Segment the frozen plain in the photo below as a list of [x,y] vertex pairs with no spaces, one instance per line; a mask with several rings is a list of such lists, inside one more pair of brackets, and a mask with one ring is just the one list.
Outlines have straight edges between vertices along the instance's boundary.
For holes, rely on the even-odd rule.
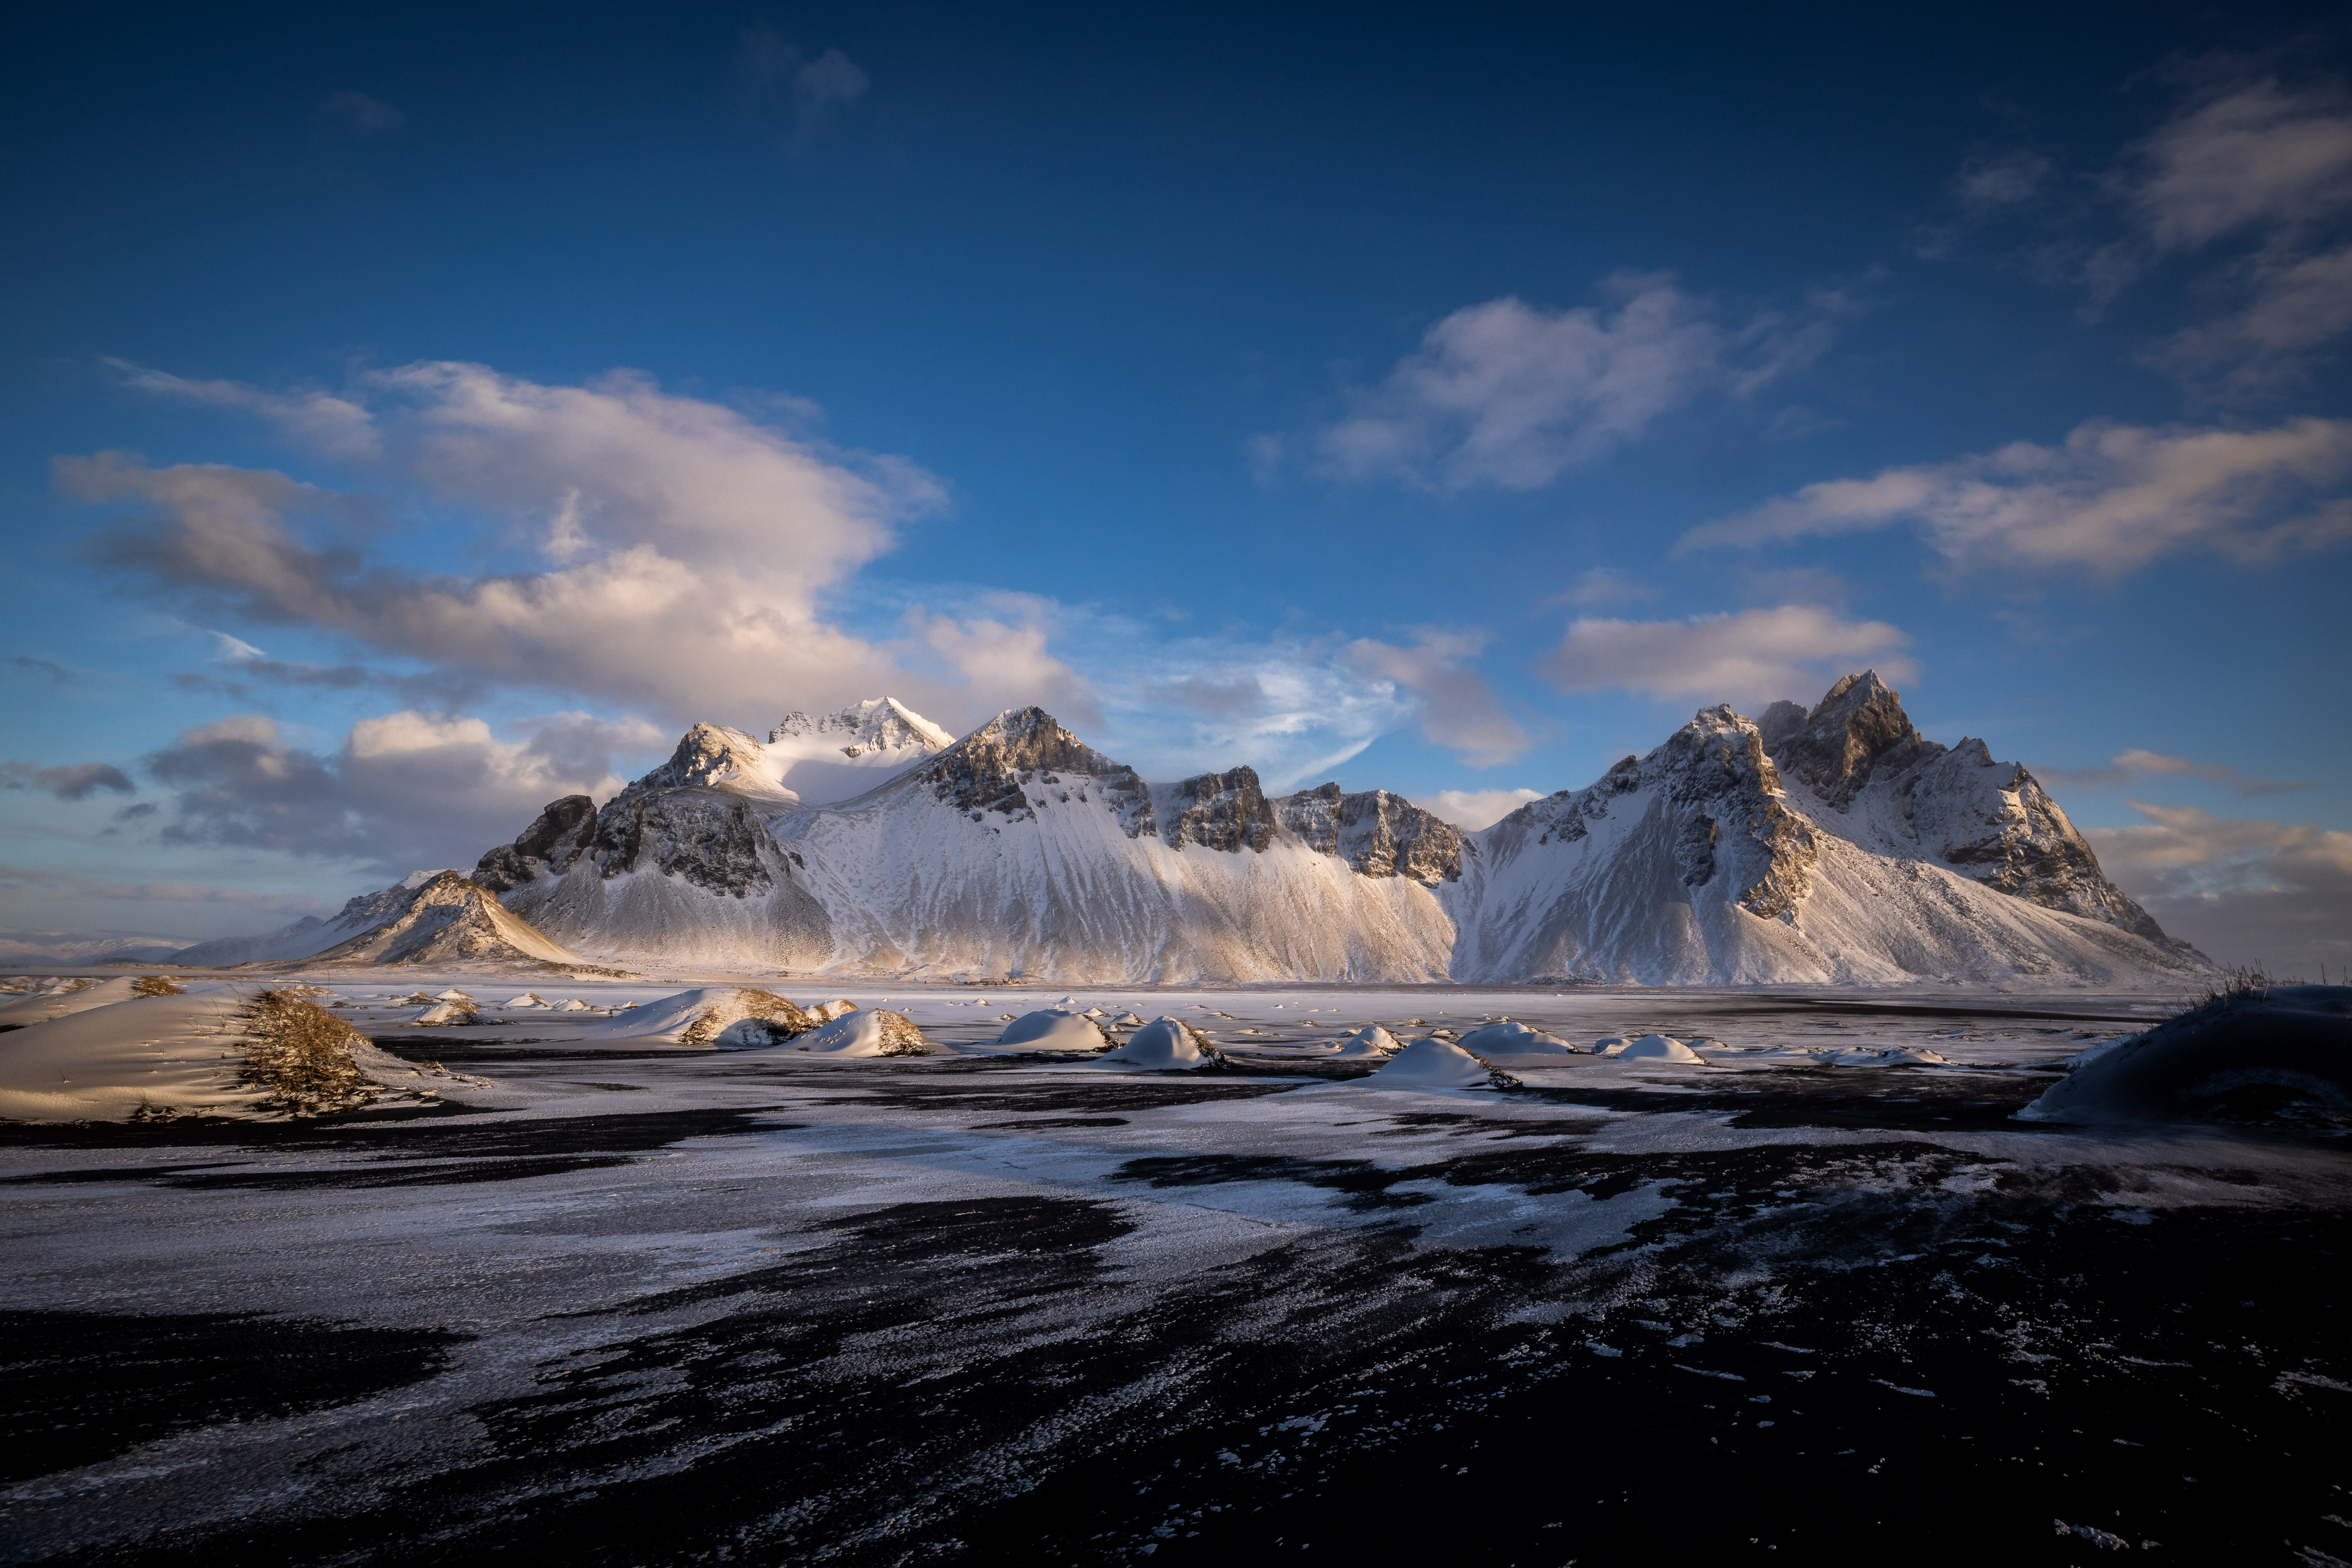
[[[2352,1554],[2338,1433],[2352,1369],[2336,1327],[2350,1162],[2337,1139],[2205,1126],[2116,1132],[2011,1121],[2068,1057],[2173,1010],[2137,995],[1414,988],[777,989],[898,1009],[950,1048],[992,1039],[1004,1016],[1058,1001],[1193,1020],[1235,1058],[1229,1071],[1159,1074],[1008,1055],[823,1061],[791,1053],[592,1051],[544,1014],[483,1029],[418,1029],[382,971],[315,975],[396,1055],[463,1075],[429,1080],[443,1101],[312,1127],[0,1128],[8,1448],[0,1534],[10,1561],[410,1563],[559,1555],[604,1562],[1165,1562],[1293,1552],[1533,1563],[1987,1555],[2024,1562],[2107,1562],[2118,1551],[2321,1563]],[[1317,1046],[1361,1022],[1472,1028],[1504,1014],[1576,1040],[1648,1031],[1724,1041],[1700,1067],[1555,1057],[1500,1059],[1520,1092],[1385,1090]],[[566,980],[527,988],[607,1003],[653,998],[678,985]],[[499,1001],[527,987],[455,972],[396,983]],[[1952,1066],[1831,1065],[1896,1046],[1926,1046]]]

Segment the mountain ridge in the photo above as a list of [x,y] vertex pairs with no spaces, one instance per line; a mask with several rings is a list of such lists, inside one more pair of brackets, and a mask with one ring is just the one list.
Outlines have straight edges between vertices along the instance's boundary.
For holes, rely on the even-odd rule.
[[[1780,702],[1754,720],[1719,704],[1588,786],[1532,801],[1486,829],[1467,833],[1393,793],[1321,785],[1276,797],[1246,765],[1160,783],[1097,750],[1038,706],[1006,710],[956,740],[887,696],[815,721],[794,714],[763,743],[729,726],[694,725],[667,760],[604,803],[567,796],[479,862],[473,879],[552,944],[604,959],[825,973],[1133,982],[1247,980],[1872,984],[1900,982],[2143,984],[2203,972],[2207,959],[2176,941],[2101,874],[2088,845],[2031,774],[1969,738],[1948,748],[1918,734],[1892,689],[1868,670],[1842,679],[1812,707]],[[781,784],[775,738],[866,754],[856,795],[816,804]]]

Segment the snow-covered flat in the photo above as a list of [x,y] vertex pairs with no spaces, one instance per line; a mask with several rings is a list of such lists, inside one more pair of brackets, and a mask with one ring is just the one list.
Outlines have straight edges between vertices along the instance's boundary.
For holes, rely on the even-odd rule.
[[[522,1554],[599,1562],[1202,1562],[1284,1553],[1586,1563],[1916,1555],[2105,1561],[2078,1526],[2188,1562],[2328,1545],[2342,1507],[2332,1458],[2352,1369],[2334,1326],[2352,1159],[2328,1127],[2020,1121],[2074,1058],[2177,1011],[2150,995],[1514,988],[847,987],[745,973],[639,980],[500,977],[481,968],[275,976],[373,1037],[382,1062],[441,1076],[348,1117],[0,1126],[13,1454],[0,1506],[12,1558],[387,1563]],[[926,1053],[876,1056],[721,1039],[762,1009],[747,988],[819,1012],[898,1014]],[[1126,1061],[1002,1038],[1040,1011],[1145,1044]],[[197,1006],[194,992],[78,1011],[54,1028]]]

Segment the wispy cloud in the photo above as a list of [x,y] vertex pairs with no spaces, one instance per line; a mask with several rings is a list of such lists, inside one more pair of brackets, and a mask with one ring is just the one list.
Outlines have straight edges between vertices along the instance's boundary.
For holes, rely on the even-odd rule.
[[2352,536],[2352,500],[2338,493],[2352,472],[2352,421],[2303,418],[2266,430],[2135,426],[2106,421],[2086,422],[2056,448],[2024,442],[1943,464],[1889,468],[1870,478],[1820,482],[1752,510],[1705,524],[1684,536],[1677,551],[1709,545],[1745,545],[1914,524],[1935,549],[1959,567],[2084,568],[2105,574],[2126,573],[2166,553],[2196,547],[2242,560],[2270,559],[2287,550],[2324,549]]
[[2102,767],[2076,768],[2039,768],[2036,774],[2047,780],[2078,788],[2120,788],[2146,779],[2168,777],[2195,778],[2225,786],[2242,797],[2252,798],[2307,789],[2306,782],[2262,779],[2229,764],[2201,762],[2134,747],[2114,756]]
[[1625,689],[1659,697],[1753,704],[1821,689],[1830,677],[1869,663],[1895,680],[1911,679],[1916,667],[1900,653],[1911,641],[1900,629],[1883,622],[1853,622],[1818,607],[1791,605],[1679,620],[1642,622],[1578,618],[1542,664],[1543,674],[1562,692]]
[[404,112],[391,103],[353,89],[344,89],[333,92],[319,105],[318,113],[321,118],[334,120],[354,131],[371,134],[383,133],[398,128],[407,120]]
[[[1345,481],[1397,480],[1440,490],[1538,488],[1638,437],[1663,415],[1708,395],[1745,398],[1816,359],[1831,340],[1836,300],[1825,295],[1798,318],[1762,312],[1736,324],[1724,321],[1711,300],[1686,292],[1663,275],[1619,274],[1605,282],[1603,305],[1549,310],[1508,296],[1454,311],[1427,329],[1417,350],[1401,361],[1379,384],[1353,392],[1351,413],[1316,434],[1316,465],[1326,477]],[[1262,466],[1268,448],[1253,455]]]
[[137,793],[137,785],[117,767],[100,762],[43,768],[26,761],[11,759],[0,764],[0,788],[10,789],[37,789],[51,794],[60,800],[78,801],[87,800],[101,789],[123,795]]
[[1472,832],[1488,826],[1528,802],[1545,798],[1542,792],[1528,789],[1499,789],[1478,790],[1448,789],[1413,798],[1413,803],[1457,827]]
[[745,115],[755,121],[782,125],[786,146],[803,152],[862,99],[871,86],[869,77],[838,48],[828,48],[812,57],[769,23],[755,23],[739,36],[734,65]]
[[1419,627],[1412,632],[1412,642],[1402,645],[1360,638],[1349,643],[1340,656],[1347,665],[1409,695],[1418,707],[1418,725],[1427,741],[1451,750],[1468,766],[1484,768],[1523,756],[1529,743],[1525,728],[1504,710],[1482,674],[1470,662],[1486,644],[1486,633]]
[[55,685],[63,685],[72,678],[72,672],[65,666],[50,661],[22,654],[14,657],[13,667],[20,672],[47,677]]
[[2286,973],[2310,969],[2323,960],[2340,966],[2352,959],[2352,834],[2307,824],[2221,817],[2197,808],[2168,809],[2134,801],[2141,825],[2084,831],[2105,871],[2149,909],[2165,927],[2225,961],[2262,960]]

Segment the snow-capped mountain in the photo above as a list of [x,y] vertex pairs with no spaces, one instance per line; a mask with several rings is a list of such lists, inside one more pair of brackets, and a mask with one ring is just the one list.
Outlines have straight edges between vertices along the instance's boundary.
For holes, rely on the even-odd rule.
[[[1159,784],[1089,747],[1039,708],[1010,712],[944,747],[938,728],[887,697],[756,740],[739,729],[697,725],[668,761],[599,809],[585,796],[553,802],[515,841],[485,854],[475,877],[552,939],[595,956],[745,967],[1129,981],[1609,979],[1657,983],[1872,983],[1917,979],[2136,985],[2205,967],[2101,875],[2088,846],[2031,776],[1970,740],[1950,750],[1918,737],[1892,691],[1869,674],[1842,680],[1816,707],[1775,704],[1760,725],[1721,706],[1705,711],[1647,758],[1627,758],[1593,786],[1537,800],[1481,832],[1465,834],[1391,793],[1321,788],[1270,798],[1248,767]],[[843,765],[879,777],[862,794],[821,807],[788,787],[780,747],[845,737]]]
[[634,791],[695,786],[709,787],[764,802],[815,806],[847,800],[873,789],[952,744],[953,737],[892,697],[870,699],[814,719],[798,710],[784,716],[763,743],[744,731],[712,724],[698,724],[688,732],[668,761],[629,787]]
[[456,871],[418,871],[388,888],[352,899],[330,921],[309,916],[278,931],[255,937],[225,939],[187,948],[173,956],[174,963],[217,966],[273,961],[386,964],[438,964],[460,961],[546,964],[572,967],[583,962],[500,904],[494,891]]

